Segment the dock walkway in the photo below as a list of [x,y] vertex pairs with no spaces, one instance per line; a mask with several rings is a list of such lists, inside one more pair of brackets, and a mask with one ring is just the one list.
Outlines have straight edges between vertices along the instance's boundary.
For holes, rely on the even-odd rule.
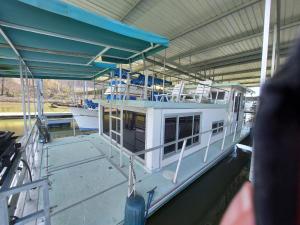
[[[91,134],[57,139],[48,144],[44,145],[41,168],[41,177],[48,177],[50,187],[51,221],[53,225],[114,225],[122,223],[124,215],[124,209],[128,185],[128,169],[129,161],[127,157],[124,157],[124,165],[121,169],[118,164],[119,162],[119,150],[113,149],[113,157],[108,159],[108,153],[110,146],[105,138],[96,134]],[[203,163],[205,148],[188,156],[183,158],[176,185],[172,182],[171,177],[166,175],[173,174],[176,168],[177,162],[171,164],[165,167],[160,171],[152,173],[147,172],[139,163],[135,163],[135,168],[137,180],[137,192],[142,195],[147,199],[147,192],[156,186],[154,197],[151,207],[150,213],[154,212],[167,201],[204,173],[232,151],[232,134],[226,137],[224,152],[220,152],[221,146],[221,140],[211,144],[208,155],[207,162]],[[238,142],[248,135],[249,129],[244,129],[237,133],[235,142]]]

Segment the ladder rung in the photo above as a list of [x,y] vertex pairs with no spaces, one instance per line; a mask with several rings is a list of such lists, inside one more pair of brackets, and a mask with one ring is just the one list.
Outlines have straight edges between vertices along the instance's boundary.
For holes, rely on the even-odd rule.
[[109,116],[114,119],[121,120],[121,118],[119,117],[113,116]]
[[109,131],[117,135],[121,136],[122,135],[118,132],[114,130],[111,130]]

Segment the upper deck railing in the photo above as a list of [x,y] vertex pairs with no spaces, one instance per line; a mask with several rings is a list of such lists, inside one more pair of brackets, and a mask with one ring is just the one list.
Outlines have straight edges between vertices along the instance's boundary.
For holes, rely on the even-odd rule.
[[[145,86],[132,84],[126,84],[125,82],[121,82],[121,80],[113,79],[114,83],[110,82],[110,83],[102,86],[102,99],[106,99],[109,100],[113,99],[118,100],[141,100],[145,101],[166,102],[180,103],[184,102],[187,103],[195,103],[218,104],[227,104],[230,98],[230,91],[226,89],[203,83],[200,82],[196,83],[189,83],[187,87],[182,81],[182,89],[176,85],[173,87],[169,87],[162,89],[155,86],[150,86],[145,89]],[[195,86],[191,88],[191,84]]]

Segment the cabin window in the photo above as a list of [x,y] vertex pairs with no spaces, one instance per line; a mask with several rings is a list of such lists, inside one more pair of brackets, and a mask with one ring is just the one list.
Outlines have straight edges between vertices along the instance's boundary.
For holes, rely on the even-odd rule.
[[[136,112],[124,110],[123,113],[123,146],[128,150],[132,152],[140,151],[145,149],[145,141],[146,119],[146,115],[143,113]],[[103,133],[110,137],[109,131],[110,127],[109,126],[109,107],[104,107],[103,112]],[[116,131],[120,134],[120,120],[112,118],[112,130]],[[120,110],[112,109],[112,116],[119,117],[121,116]],[[120,143],[120,139],[119,135],[112,133],[112,139],[113,139]],[[139,157],[144,158],[144,154]]]
[[[185,117],[179,117],[179,140],[187,137],[192,136],[193,132],[193,116],[187,116]],[[190,146],[192,143],[192,138],[189,138],[187,141],[186,146]],[[178,144],[178,149],[181,149],[183,144],[183,141],[180,141]]]
[[193,138],[193,143],[198,143],[200,139],[199,140],[200,128],[200,115],[196,115],[194,116],[193,131],[193,135],[198,135]]
[[103,110],[103,133],[109,136],[109,109],[108,107],[104,107]]
[[[132,152],[135,152],[140,151],[145,149],[145,141],[146,121],[146,117],[145,113],[142,113],[124,110],[123,113],[123,143],[124,147]],[[139,157],[144,158],[144,154]]]
[[[176,141],[177,127],[176,128],[177,121],[177,117],[172,117],[170,118],[166,118],[165,121],[164,139],[164,142],[165,144]],[[164,147],[164,154],[168,154],[176,151],[176,143],[172,144],[171,144]]]
[[221,121],[217,121],[212,123],[212,134],[215,135],[223,132],[224,126],[224,122],[223,120]]
[[[217,96],[217,100],[224,100],[225,98],[225,91],[221,91],[217,92],[218,91],[212,91],[212,99],[215,100]],[[218,96],[217,94],[218,92]]]
[[[186,147],[192,146],[194,144],[198,144],[200,141],[200,115],[189,115],[187,116],[181,116],[171,117],[165,118],[164,140],[164,144],[166,144],[170,143],[170,144],[164,147],[164,155],[167,155],[181,150],[183,143],[183,138],[187,138],[188,137]],[[194,137],[190,137],[194,135],[197,135]]]

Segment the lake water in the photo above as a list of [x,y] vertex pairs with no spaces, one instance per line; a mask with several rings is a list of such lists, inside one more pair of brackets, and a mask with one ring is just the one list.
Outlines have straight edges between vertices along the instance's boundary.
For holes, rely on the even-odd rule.
[[[0,118],[0,130],[7,130],[15,132],[16,135],[22,135],[24,130],[24,124],[23,119],[4,119]],[[15,112],[22,112],[22,103],[18,102],[0,102],[0,114],[2,113]],[[49,112],[69,112],[69,108],[65,107],[53,108],[50,103],[45,103],[44,106],[44,110],[46,113]],[[31,104],[31,112],[34,112],[34,106],[35,105]]]

